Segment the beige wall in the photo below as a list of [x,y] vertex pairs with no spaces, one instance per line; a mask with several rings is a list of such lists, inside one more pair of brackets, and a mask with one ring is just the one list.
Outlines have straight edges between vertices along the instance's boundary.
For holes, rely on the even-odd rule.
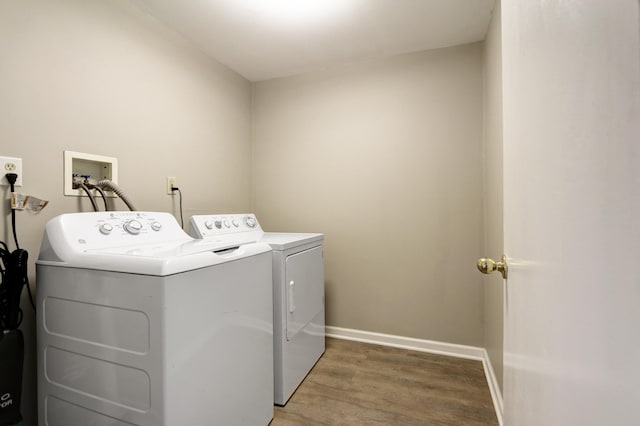
[[[124,1],[80,0],[20,0],[0,3],[0,154],[23,158],[23,192],[51,201],[40,215],[18,213],[18,231],[22,247],[29,251],[31,284],[36,287],[34,268],[45,222],[60,213],[91,210],[87,200],[63,196],[62,151],[71,150],[119,158],[119,184],[140,209],[178,212],[177,200],[165,194],[165,176],[176,176],[184,194],[185,220],[197,213],[255,211],[267,230],[325,232],[328,325],[480,346],[495,337],[491,329],[483,335],[483,320],[498,324],[483,310],[498,302],[482,286],[482,279],[475,269],[475,259],[484,254],[482,189],[483,89],[483,43],[408,55],[324,72],[259,83],[253,86],[237,74],[201,55],[180,38]],[[23,409],[26,426],[35,424],[35,352],[33,312],[25,308],[26,355]],[[11,242],[9,209],[1,202],[0,240]],[[5,200],[8,188],[0,187]]]
[[[130,6],[128,1],[78,0],[21,0],[0,2],[0,155],[23,158],[24,177],[21,191],[50,201],[49,205],[39,216],[20,212],[17,221],[21,245],[29,251],[31,283],[35,287],[34,262],[38,255],[44,224],[50,218],[60,213],[91,210],[87,200],[63,196],[63,149],[117,157],[119,161],[119,184],[140,210],[177,211],[177,198],[166,195],[165,176],[176,176],[184,195],[185,220],[195,212],[249,211],[251,207],[251,171],[250,82],[201,55],[154,21]],[[23,327],[27,338],[24,409],[25,425],[35,424],[35,362],[33,313],[29,307]],[[9,242],[11,238],[7,202],[1,202],[0,239]],[[7,187],[1,187],[2,199],[8,199]],[[127,209],[119,200],[118,208]]]
[[[502,103],[501,38],[501,15],[500,0],[496,0],[489,31],[485,43],[485,111],[484,176],[486,200],[485,205],[485,256],[499,259],[503,252],[503,224],[502,133]],[[495,273],[485,277],[485,346],[500,386],[502,386],[503,360],[503,283],[500,275]]]
[[483,44],[479,43],[398,57],[324,72],[257,83],[253,88],[254,176],[254,209],[266,230],[325,232],[326,304],[327,325],[463,344],[483,346],[483,281],[474,264],[483,251],[482,151],[483,129]]

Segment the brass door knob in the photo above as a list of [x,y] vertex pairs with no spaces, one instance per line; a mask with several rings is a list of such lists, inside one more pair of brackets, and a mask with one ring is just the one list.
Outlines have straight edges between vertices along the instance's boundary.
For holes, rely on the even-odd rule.
[[506,255],[503,254],[501,260],[502,261],[497,262],[489,258],[483,258],[479,259],[477,263],[477,267],[481,272],[485,274],[489,274],[496,270],[497,270],[501,273],[503,278],[506,279],[508,275],[508,268]]

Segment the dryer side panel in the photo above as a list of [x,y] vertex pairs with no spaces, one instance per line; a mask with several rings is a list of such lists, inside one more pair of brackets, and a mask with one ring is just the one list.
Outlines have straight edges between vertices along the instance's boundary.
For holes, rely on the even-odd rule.
[[286,291],[287,340],[291,340],[313,320],[324,308],[324,274],[322,246],[318,246],[289,256],[285,260],[285,283]]

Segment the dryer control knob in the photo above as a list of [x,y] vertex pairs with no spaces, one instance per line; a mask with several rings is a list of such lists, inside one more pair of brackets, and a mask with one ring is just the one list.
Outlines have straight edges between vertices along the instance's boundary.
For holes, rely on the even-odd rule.
[[112,225],[108,223],[104,223],[99,226],[99,230],[102,234],[107,235],[108,235],[113,231],[113,227]]
[[214,224],[216,228],[221,229],[222,225],[222,221],[220,220],[216,220]]
[[230,224],[229,220],[224,220],[224,225],[226,228],[230,228]]
[[151,228],[155,231],[160,231],[162,229],[162,225],[161,223],[156,221],[151,224]]
[[129,233],[133,235],[135,235],[139,234],[143,227],[142,223],[137,220],[131,220],[124,225],[124,229]]
[[247,216],[245,219],[245,224],[250,228],[255,228],[256,226],[256,221],[254,218]]
[[233,226],[237,228],[239,226],[239,222],[235,219],[233,219],[232,222]]
[[212,229],[214,225],[213,221],[209,220],[206,220],[205,223],[204,222],[206,228],[210,230]]

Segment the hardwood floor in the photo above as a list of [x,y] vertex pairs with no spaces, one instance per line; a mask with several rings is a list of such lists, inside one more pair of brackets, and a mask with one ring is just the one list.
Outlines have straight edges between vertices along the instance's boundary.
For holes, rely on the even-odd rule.
[[498,426],[497,420],[481,362],[476,361],[336,339],[326,338],[326,352],[288,402],[285,407],[275,407],[271,426],[316,425],[369,425]]

